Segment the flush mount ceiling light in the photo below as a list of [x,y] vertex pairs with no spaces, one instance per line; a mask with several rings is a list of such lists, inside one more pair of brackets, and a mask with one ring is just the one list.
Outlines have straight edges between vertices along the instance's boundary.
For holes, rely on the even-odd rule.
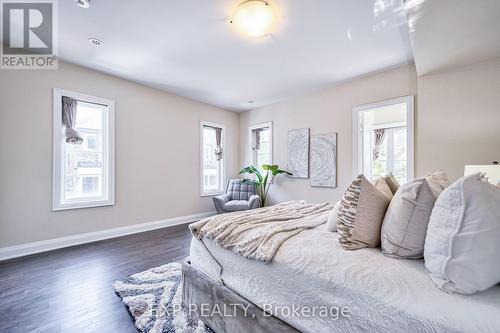
[[100,47],[103,46],[103,42],[101,40],[94,38],[89,38],[88,40],[91,45]]
[[90,0],[76,0],[74,1],[77,6],[84,8],[89,8],[90,6]]
[[267,1],[261,0],[249,0],[240,4],[236,9],[231,21],[237,28],[239,30],[249,36],[254,37],[259,37],[267,35],[271,32],[276,20],[275,13],[272,7]]

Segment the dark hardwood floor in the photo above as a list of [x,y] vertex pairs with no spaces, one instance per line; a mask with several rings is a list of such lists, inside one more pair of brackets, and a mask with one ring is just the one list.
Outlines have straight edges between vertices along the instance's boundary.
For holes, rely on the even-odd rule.
[[106,332],[137,332],[128,311],[114,291],[112,284],[115,280],[123,278],[135,273],[188,256],[191,237],[186,224],[99,242],[62,249],[12,260],[0,262],[0,332]]

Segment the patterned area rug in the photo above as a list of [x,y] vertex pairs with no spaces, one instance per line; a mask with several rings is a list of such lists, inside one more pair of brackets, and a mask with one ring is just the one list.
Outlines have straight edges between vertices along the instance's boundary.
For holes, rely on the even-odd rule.
[[116,281],[113,285],[116,292],[127,306],[135,321],[135,325],[141,332],[148,333],[171,333],[175,332],[190,333],[213,333],[213,331],[197,318],[189,317],[187,313],[181,306],[182,300],[182,291],[181,264],[177,262],[173,262],[165,265],[147,270],[143,272],[137,273],[125,279]]

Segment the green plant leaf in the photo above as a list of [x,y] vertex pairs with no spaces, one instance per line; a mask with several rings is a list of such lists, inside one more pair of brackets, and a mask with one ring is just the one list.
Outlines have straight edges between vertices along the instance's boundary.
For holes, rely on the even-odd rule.
[[[249,179],[247,178],[242,181],[245,184],[254,184],[261,199],[262,205],[264,208],[267,197],[270,188],[272,184],[275,177],[280,174],[286,174],[291,175],[293,174],[285,170],[279,169],[279,165],[272,165],[264,164],[261,168],[267,172],[264,177],[260,172],[254,165],[250,165],[244,168],[240,172],[240,174],[248,173],[249,174],[255,174],[256,179]],[[270,174],[273,176],[269,179]]]
[[272,172],[274,176],[281,174],[293,175],[293,174],[285,170],[279,169],[275,169],[277,170],[273,170]]
[[254,174],[255,174],[259,181],[259,183],[262,183],[263,182],[263,178],[261,174],[258,169],[253,166],[249,166],[252,168]]
[[242,183],[245,184],[251,184],[260,185],[258,181],[252,179],[248,179],[246,178],[242,180]]
[[245,167],[238,173],[241,174],[247,173],[250,174],[255,174],[260,184],[261,182],[262,184],[263,178],[261,174],[260,174],[259,170],[252,165]]
[[253,171],[252,166],[248,166],[244,168],[238,173],[240,174],[249,173],[253,173]]
[[268,182],[268,180],[269,172],[267,172],[263,180],[262,188],[262,192],[265,193]]

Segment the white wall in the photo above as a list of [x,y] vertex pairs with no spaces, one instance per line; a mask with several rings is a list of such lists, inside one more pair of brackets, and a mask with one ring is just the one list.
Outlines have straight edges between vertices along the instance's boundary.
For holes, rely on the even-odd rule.
[[459,178],[464,173],[464,164],[489,164],[495,160],[500,160],[500,59],[458,69],[430,75],[426,75],[418,77],[418,139],[416,143],[417,155],[417,168],[420,174],[425,174],[439,168],[444,169],[452,180]]
[[[351,110],[354,106],[411,94],[416,95],[416,175],[420,176],[441,168],[454,180],[462,175],[464,164],[478,164],[500,159],[500,59],[446,72],[417,77],[413,66],[405,66],[351,81],[310,94],[241,114],[230,112],[76,66],[62,63],[57,71],[0,71],[0,247],[8,246],[205,212],[213,209],[211,198],[200,198],[199,193],[199,121],[203,119],[227,125],[227,143],[226,152],[228,176],[235,176],[238,169],[250,162],[248,143],[248,126],[273,121],[274,162],[286,168],[287,160],[287,134],[290,129],[310,127],[312,133],[338,132],[338,188],[332,189],[310,187],[309,180],[282,178],[274,184],[270,194],[270,203],[293,199],[305,199],[316,202],[338,200],[352,179],[351,162]],[[54,86],[116,100],[116,206],[57,212],[51,212],[52,142],[52,91]]]
[[[238,114],[200,103],[70,64],[60,63],[60,70],[0,70],[0,248],[24,243],[89,232],[211,211],[213,206],[211,197],[200,198],[199,155],[199,125],[201,119],[226,125],[227,148],[226,152],[228,176],[234,176],[238,167]],[[116,100],[116,205],[108,207],[92,208],[55,212],[51,212],[52,174],[52,91],[54,87],[71,90]]]
[[282,178],[270,192],[270,203],[293,199],[304,199],[312,201],[334,201],[339,199],[348,185],[352,181],[351,110],[354,106],[411,94],[416,96],[415,113],[416,130],[415,135],[415,176],[422,176],[439,169],[445,170],[452,182],[462,176],[465,164],[488,164],[495,160],[500,160],[500,59],[443,72],[417,77],[414,66],[406,66],[358,79],[315,93],[303,96],[245,113],[240,116],[240,162],[242,166],[250,162],[246,153],[248,144],[247,127],[257,123],[273,121],[274,139],[274,162],[286,168],[287,160],[287,132],[291,129],[310,127],[312,133],[338,132],[338,185],[336,189],[315,188],[310,186],[309,180]]
[[309,179],[296,179],[284,177],[274,184],[269,196],[270,203],[286,200],[299,199],[304,199],[316,202],[338,200],[352,180],[351,151],[352,126],[351,119],[352,107],[363,104],[409,95],[415,95],[417,91],[416,74],[413,66],[406,66],[355,80],[328,88],[319,92],[296,98],[241,114],[240,119],[240,146],[241,166],[246,165],[250,160],[248,153],[248,126],[264,122],[272,121],[274,146],[273,156],[274,162],[285,168],[287,164],[287,136],[289,130],[310,127],[311,134],[334,132],[338,133],[337,168],[338,172],[337,182],[338,187],[334,189],[311,187]]

